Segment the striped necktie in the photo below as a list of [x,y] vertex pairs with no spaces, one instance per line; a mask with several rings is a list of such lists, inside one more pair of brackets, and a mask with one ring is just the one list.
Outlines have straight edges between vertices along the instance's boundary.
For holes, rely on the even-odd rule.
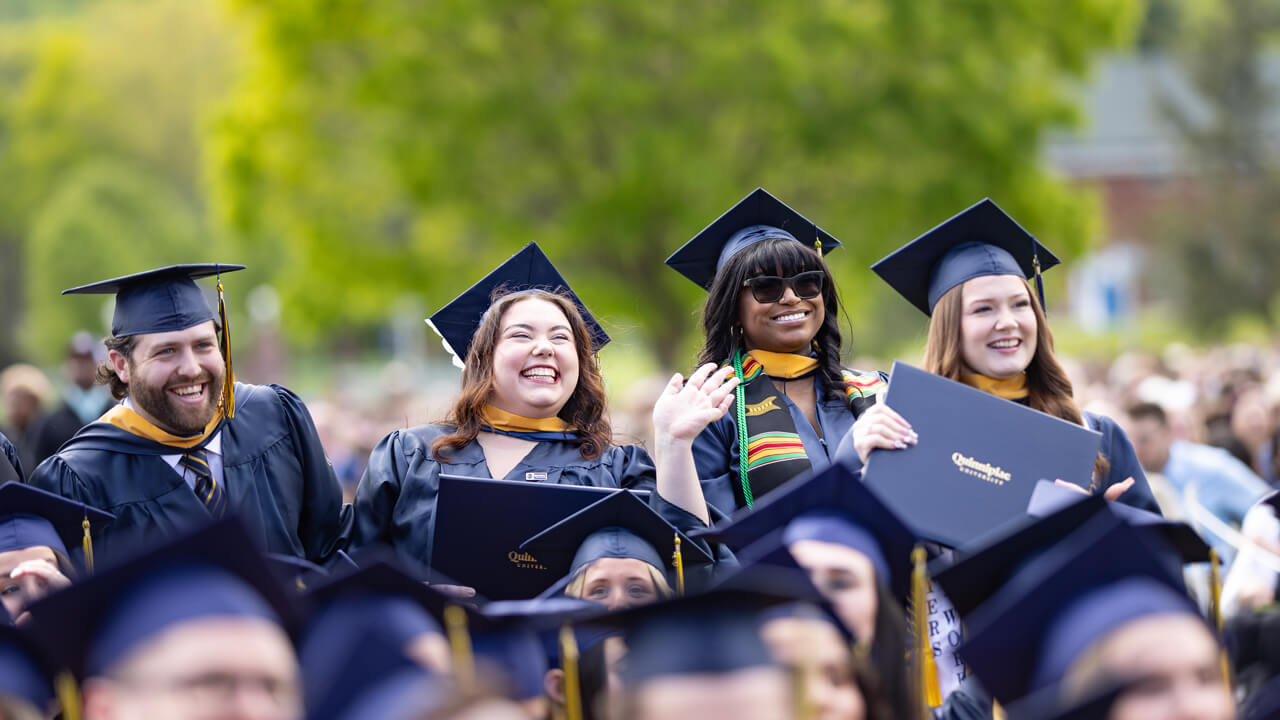
[[221,517],[225,507],[225,495],[221,486],[213,476],[208,461],[208,454],[206,449],[201,447],[191,449],[180,457],[179,463],[195,476],[194,489],[195,493],[215,517]]

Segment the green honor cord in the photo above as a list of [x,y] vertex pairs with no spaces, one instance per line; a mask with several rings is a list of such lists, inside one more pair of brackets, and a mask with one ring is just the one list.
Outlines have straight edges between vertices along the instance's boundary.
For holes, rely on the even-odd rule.
[[746,506],[749,509],[753,507],[753,496],[748,478],[748,439],[745,409],[745,394],[742,365],[742,353],[740,349],[735,353],[733,364],[735,375],[739,381],[735,389],[736,409],[736,415],[739,449],[739,469],[740,481]]

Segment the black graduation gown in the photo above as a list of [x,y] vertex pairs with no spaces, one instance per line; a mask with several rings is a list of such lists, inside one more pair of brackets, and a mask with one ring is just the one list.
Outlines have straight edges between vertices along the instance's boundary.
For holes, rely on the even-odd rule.
[[[346,545],[352,526],[352,507],[343,505],[341,490],[306,407],[294,393],[277,385],[261,386],[236,383],[236,415],[220,428],[224,484],[231,512],[236,512],[266,551],[289,555],[324,564]],[[94,422],[84,428],[32,473],[30,484],[117,515],[114,523],[94,536],[95,554],[99,558],[134,552],[137,547],[153,547],[160,537],[182,534],[210,521],[212,516],[184,479],[160,456],[174,453],[174,448],[140,437],[105,422]]]
[[[474,441],[441,461],[429,449],[436,438],[451,432],[450,428],[439,425],[426,425],[393,431],[372,450],[367,468],[357,488],[355,500],[355,527],[351,545],[356,550],[369,545],[386,545],[426,566],[430,566],[434,523],[434,509],[441,473],[471,477],[492,478],[482,448]],[[524,481],[536,478],[539,483],[644,490],[655,490],[656,474],[652,460],[643,449],[635,445],[611,446],[598,459],[584,460],[575,443],[558,441],[539,441],[502,480]]]

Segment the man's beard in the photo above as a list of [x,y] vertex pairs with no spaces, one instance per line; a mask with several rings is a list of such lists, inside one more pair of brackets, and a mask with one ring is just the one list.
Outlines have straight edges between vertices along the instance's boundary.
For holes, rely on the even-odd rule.
[[[131,402],[151,416],[161,428],[178,435],[194,435],[202,432],[215,415],[223,389],[223,372],[205,376],[205,401],[198,405],[186,405],[172,397],[164,385],[144,385],[134,373],[128,387],[128,395]],[[198,377],[189,384],[196,384],[203,381]],[[188,384],[183,382],[173,382],[172,385]]]

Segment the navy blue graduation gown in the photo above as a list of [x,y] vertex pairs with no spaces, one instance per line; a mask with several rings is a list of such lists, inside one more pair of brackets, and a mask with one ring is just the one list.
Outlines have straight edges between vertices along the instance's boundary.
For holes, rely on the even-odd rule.
[[[323,565],[347,544],[353,520],[352,507],[342,504],[342,492],[306,407],[294,393],[277,385],[262,386],[236,383],[236,415],[221,425],[223,480],[231,511],[237,514],[266,551],[300,557]],[[30,484],[117,515],[115,522],[95,535],[95,555],[100,558],[133,552],[136,547],[154,547],[158,539],[187,532],[210,521],[212,516],[184,479],[160,456],[174,453],[176,449],[132,434],[106,422],[94,422],[85,427],[32,473]]]
[[[693,454],[697,472],[709,510],[716,514],[727,516],[746,504],[740,499],[739,453],[736,411],[731,405],[730,410],[720,419],[708,425],[693,442]],[[802,442],[812,470],[816,472],[828,466],[835,458],[835,451],[842,437],[848,435],[856,418],[848,400],[840,397],[823,397],[824,389],[816,376],[814,382],[817,395],[816,414],[822,433],[818,434],[798,406],[781,392],[776,400],[786,407]],[[877,372],[881,379],[887,380],[886,374]],[[858,375],[871,375],[860,371]]]
[[0,461],[5,464],[0,466],[0,484],[12,481],[21,482],[25,481],[23,468],[16,448],[4,434],[0,432]]
[[[357,488],[355,500],[355,528],[352,540],[353,549],[380,544],[392,547],[405,556],[430,567],[436,497],[441,473],[471,477],[492,478],[481,447],[477,440],[439,460],[430,449],[435,438],[451,433],[451,428],[438,425],[424,425],[390,432],[372,451],[366,470]],[[541,483],[654,491],[656,485],[655,467],[647,452],[635,445],[611,446],[598,458],[589,460],[582,457],[575,443],[546,440],[537,443],[503,479],[511,481],[535,480]]]

